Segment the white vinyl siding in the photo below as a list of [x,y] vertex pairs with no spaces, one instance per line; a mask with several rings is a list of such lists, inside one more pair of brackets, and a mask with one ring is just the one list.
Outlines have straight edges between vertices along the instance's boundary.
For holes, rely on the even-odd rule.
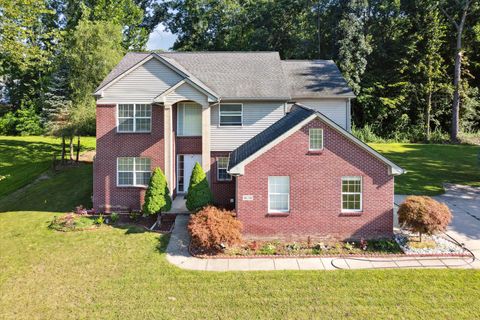
[[151,126],[152,106],[149,104],[119,104],[117,107],[117,132],[122,132],[126,133],[131,132],[151,132]]
[[149,182],[151,174],[151,162],[149,158],[131,157],[121,157],[117,159],[117,186],[147,186]]
[[227,157],[218,157],[216,161],[217,167],[217,181],[230,181],[231,179],[231,175],[227,173],[228,168],[229,158]]
[[171,104],[175,103],[179,101],[183,101],[187,100],[194,101],[200,105],[204,105],[208,104],[208,99],[206,95],[202,92],[195,88],[191,85],[187,83],[184,83],[174,90],[168,94],[165,98],[165,102]]
[[268,213],[284,213],[290,211],[290,177],[286,176],[268,176]]
[[243,102],[242,126],[220,126],[219,119],[219,105],[212,105],[211,110],[211,151],[231,151],[256,135],[284,116],[285,112],[285,104],[280,102]]
[[362,212],[362,178],[358,176],[354,176],[348,177],[342,177],[342,212]]
[[318,151],[323,149],[323,129],[317,128],[310,128],[309,131],[309,150],[312,151]]
[[296,103],[297,102],[310,108],[320,112],[347,131],[350,126],[347,124],[351,121],[348,112],[348,99],[338,98],[340,99],[318,99],[296,99]]
[[177,124],[178,136],[202,136],[202,107],[195,103],[179,103],[177,111]]
[[153,99],[183,79],[180,75],[156,59],[153,58],[124,76],[103,91],[103,97],[98,98],[97,103],[152,103]]
[[233,104],[220,104],[219,111],[219,125],[222,126],[242,126],[242,122],[243,114],[242,110],[243,108],[242,104],[235,104],[231,103]]

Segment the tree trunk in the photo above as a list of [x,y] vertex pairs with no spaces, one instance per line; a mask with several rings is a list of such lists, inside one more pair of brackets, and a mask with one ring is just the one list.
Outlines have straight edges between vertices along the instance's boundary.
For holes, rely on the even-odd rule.
[[70,161],[73,161],[74,157],[73,142],[73,135],[71,136],[70,137],[69,149],[70,157]]
[[460,95],[459,89],[460,91],[461,69],[461,61],[462,57],[461,46],[461,31],[459,31],[457,35],[457,44],[455,60],[454,79],[454,92],[452,110],[452,116],[451,139],[452,142],[458,142],[459,122]]
[[431,132],[430,127],[431,109],[432,101],[432,93],[431,90],[428,94],[427,99],[427,103],[425,113],[425,138],[428,143],[430,140],[430,136]]
[[76,157],[76,161],[78,164],[79,160],[79,154],[81,145],[80,142],[80,134],[77,138],[77,144]]
[[65,136],[62,132],[62,146],[61,161],[62,165],[65,161],[66,147],[66,145]]

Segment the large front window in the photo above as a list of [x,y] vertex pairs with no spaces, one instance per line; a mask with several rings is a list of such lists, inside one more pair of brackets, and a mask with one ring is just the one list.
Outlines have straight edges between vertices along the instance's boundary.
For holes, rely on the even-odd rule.
[[243,108],[242,104],[221,104],[219,110],[220,126],[242,126]]
[[149,182],[151,174],[151,162],[149,158],[131,157],[122,157],[117,159],[117,186],[147,186]]
[[290,208],[290,177],[286,176],[268,176],[268,202],[269,204],[268,211],[272,213],[279,212],[289,212]]
[[151,132],[151,120],[152,110],[150,104],[119,104],[117,114],[118,114],[117,127],[117,132]]
[[179,103],[177,106],[177,136],[202,136],[202,108],[199,104],[193,103]]
[[349,212],[358,212],[362,211],[362,178],[357,176],[351,177],[342,177],[342,211]]

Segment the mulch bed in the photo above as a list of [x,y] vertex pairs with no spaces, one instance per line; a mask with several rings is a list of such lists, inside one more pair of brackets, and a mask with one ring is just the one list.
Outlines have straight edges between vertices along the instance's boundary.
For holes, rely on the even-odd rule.
[[[119,219],[117,223],[123,225],[136,225],[144,228],[148,230],[152,227],[157,220],[157,218],[154,214],[146,217],[140,216],[135,220],[132,220],[129,216],[129,214],[119,214]],[[166,214],[162,216],[161,226],[156,226],[152,231],[163,233],[170,233],[173,229],[175,221],[176,215],[170,214]]]

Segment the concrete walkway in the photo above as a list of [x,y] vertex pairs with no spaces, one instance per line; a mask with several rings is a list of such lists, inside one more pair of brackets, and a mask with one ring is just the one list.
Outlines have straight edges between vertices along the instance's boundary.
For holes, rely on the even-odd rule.
[[167,260],[171,263],[183,269],[209,271],[247,271],[270,270],[324,270],[347,269],[404,268],[480,268],[480,263],[470,258],[424,258],[406,257],[384,258],[284,258],[246,259],[202,259],[193,257],[189,254],[188,247],[190,240],[186,227],[188,222],[189,216],[183,215],[178,215],[175,224],[167,249]]

